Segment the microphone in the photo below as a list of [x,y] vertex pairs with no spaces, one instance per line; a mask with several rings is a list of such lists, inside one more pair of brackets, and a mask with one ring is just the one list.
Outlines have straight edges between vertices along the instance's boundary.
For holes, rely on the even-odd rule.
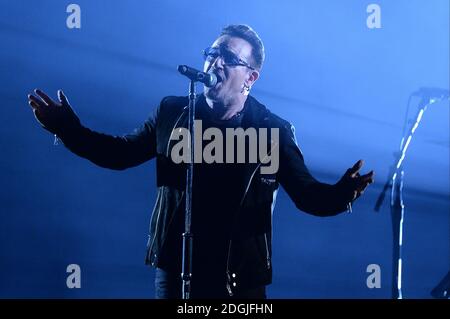
[[423,87],[418,90],[412,93],[412,95],[419,96],[420,96],[427,99],[435,98],[448,99],[449,97],[449,90],[438,88],[427,87]]
[[216,75],[212,73],[206,73],[195,69],[185,65],[179,65],[178,67],[178,71],[183,75],[184,75],[193,81],[202,83],[206,86],[208,87],[212,87],[216,85],[218,83],[218,79]]

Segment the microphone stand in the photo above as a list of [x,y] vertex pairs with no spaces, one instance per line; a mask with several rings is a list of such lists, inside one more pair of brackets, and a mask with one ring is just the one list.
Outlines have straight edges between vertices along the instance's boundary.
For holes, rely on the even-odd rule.
[[189,105],[188,126],[190,134],[190,162],[188,163],[186,177],[185,226],[185,230],[182,235],[183,239],[182,271],[181,275],[182,281],[182,299],[190,299],[191,291],[192,267],[192,261],[193,235],[191,231],[192,196],[193,182],[194,154],[194,129],[196,93],[195,90],[195,81],[191,79],[189,86]]
[[194,151],[195,139],[195,107],[196,101],[195,82],[202,82],[206,86],[211,87],[217,84],[218,80],[214,74],[206,73],[184,65],[179,65],[178,70],[181,74],[186,76],[190,79],[189,90],[189,106],[188,123],[189,135],[190,161],[187,166],[186,179],[186,189],[185,193],[186,197],[185,202],[185,229],[182,235],[183,239],[182,264],[182,271],[181,275],[182,281],[182,299],[190,299],[191,294],[192,265],[193,235],[191,230],[192,208],[193,176],[195,155]]
[[420,101],[415,121],[414,121],[407,132],[403,135],[400,146],[400,151],[395,154],[396,158],[388,176],[388,178],[377,200],[375,207],[375,211],[379,211],[384,199],[386,191],[391,187],[390,198],[390,208],[391,214],[393,235],[392,284],[392,299],[402,299],[402,270],[403,266],[402,261],[403,253],[402,249],[403,243],[403,227],[405,212],[405,206],[403,200],[403,189],[404,175],[403,162],[405,158],[408,147],[417,128],[428,106],[441,100],[432,99],[430,96],[424,96]]

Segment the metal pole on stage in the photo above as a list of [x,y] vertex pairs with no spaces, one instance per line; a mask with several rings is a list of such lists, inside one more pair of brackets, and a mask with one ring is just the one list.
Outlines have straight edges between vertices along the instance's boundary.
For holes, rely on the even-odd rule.
[[377,200],[375,207],[375,211],[379,211],[384,199],[386,191],[391,187],[390,198],[390,207],[392,223],[393,237],[392,266],[392,299],[403,299],[402,286],[403,254],[402,248],[403,246],[403,235],[404,227],[405,207],[403,199],[403,191],[404,173],[403,164],[407,150],[411,142],[413,136],[419,125],[424,113],[430,105],[441,101],[448,98],[448,91],[444,91],[440,96],[432,96],[429,89],[422,94],[422,98],[419,104],[415,120],[404,134],[401,140],[399,152],[395,155],[395,161],[391,169],[387,180]]
[[193,237],[191,230],[192,198],[193,178],[194,154],[195,110],[196,93],[195,92],[195,81],[191,79],[189,86],[189,105],[188,126],[190,134],[190,141],[189,145],[190,149],[190,161],[187,166],[186,183],[185,231],[182,236],[183,238],[183,256],[182,271],[181,275],[182,279],[182,299],[190,299],[192,272],[192,259]]
[[191,229],[192,209],[193,178],[194,166],[195,124],[195,108],[196,100],[195,83],[200,82],[209,87],[214,87],[217,83],[218,79],[214,74],[202,72],[193,68],[183,65],[178,66],[178,71],[190,79],[189,90],[188,122],[189,136],[190,160],[187,166],[186,179],[185,204],[185,229],[183,234],[182,269],[181,277],[182,279],[182,299],[191,299],[192,264],[193,254],[192,256],[193,244],[193,234]]

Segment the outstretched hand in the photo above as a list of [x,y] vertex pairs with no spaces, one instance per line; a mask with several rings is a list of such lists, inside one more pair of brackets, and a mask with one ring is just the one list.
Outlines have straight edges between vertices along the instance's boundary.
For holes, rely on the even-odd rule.
[[363,160],[358,160],[352,168],[348,169],[336,185],[338,186],[345,196],[348,196],[349,201],[353,201],[361,195],[363,194],[368,185],[374,182],[374,172],[372,171],[364,175],[360,175],[359,171],[363,165]]
[[45,93],[38,89],[34,90],[36,96],[30,93],[28,96],[28,102],[32,109],[35,117],[42,126],[53,134],[57,134],[66,127],[72,125],[81,124],[78,117],[73,110],[70,105],[67,98],[61,90],[58,90],[58,98],[59,102],[56,102]]

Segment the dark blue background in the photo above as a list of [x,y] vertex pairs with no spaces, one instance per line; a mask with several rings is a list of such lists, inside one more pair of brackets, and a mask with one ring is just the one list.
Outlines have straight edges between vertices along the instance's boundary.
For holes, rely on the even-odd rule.
[[[144,121],[164,95],[185,95],[187,82],[176,73],[176,64],[202,67],[200,51],[212,43],[222,26],[231,23],[247,23],[255,28],[265,42],[267,61],[252,94],[277,114],[293,122],[299,142],[311,171],[322,181],[333,183],[359,158],[366,159],[364,170],[376,170],[376,182],[354,206],[353,213],[325,219],[310,216],[297,211],[284,192],[280,191],[274,215],[274,281],[267,292],[271,298],[390,298],[392,236],[388,204],[377,214],[373,210],[376,198],[387,176],[401,137],[408,95],[422,86],[449,88],[449,4],[448,0],[348,1],[222,1],[76,1],[81,7],[82,28],[78,30],[66,28],[68,1],[26,1],[0,0],[0,93],[1,101],[0,150],[0,298],[153,297],[153,270],[143,265],[151,210],[156,196],[154,162],[122,172],[101,169],[73,155],[62,146],[53,146],[53,137],[36,123],[28,106],[26,95],[37,87],[54,94],[62,87],[85,126],[115,135],[129,132]],[[428,109],[410,147],[405,163],[405,217],[403,289],[405,298],[429,298],[431,289],[448,273],[450,260],[449,181],[449,101],[436,104]],[[66,284],[66,266],[72,262],[81,266],[81,289],[67,289]],[[382,29],[368,29],[366,8],[371,2],[381,5]],[[382,282],[381,289],[368,289],[366,267],[371,263],[380,264]],[[419,101],[412,99],[409,118],[413,117]]]

